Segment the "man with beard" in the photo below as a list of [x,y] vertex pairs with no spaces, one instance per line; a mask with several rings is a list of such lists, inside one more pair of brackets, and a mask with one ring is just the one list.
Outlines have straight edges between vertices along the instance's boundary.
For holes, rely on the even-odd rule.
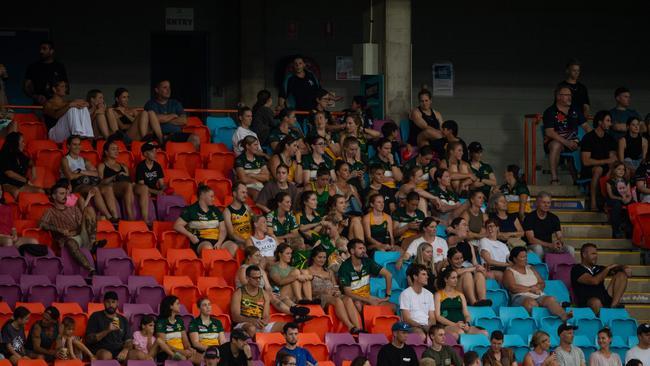
[[591,203],[590,209],[597,212],[596,199],[600,177],[606,175],[609,171],[609,166],[618,160],[616,156],[617,146],[616,141],[608,132],[612,124],[612,118],[610,112],[602,110],[596,113],[593,119],[593,125],[594,129],[585,135],[580,143],[582,166],[582,170],[581,175],[583,179],[591,179],[590,189]]
[[145,354],[132,348],[132,337],[128,321],[125,317],[117,313],[118,301],[118,296],[116,292],[112,291],[107,291],[103,297],[104,310],[92,313],[88,321],[86,330],[85,341],[87,346],[95,355],[98,360],[109,360],[116,359],[121,362],[132,359],[145,359]]
[[296,359],[296,366],[312,366],[317,365],[317,361],[313,357],[310,352],[306,349],[297,345],[298,341],[299,329],[298,324],[290,322],[285,324],[283,328],[283,335],[287,344],[280,349],[276,355],[276,360],[275,362],[276,366],[281,366],[281,360],[280,356],[283,354],[288,354],[293,355]]
[[55,79],[65,81],[69,86],[66,70],[63,64],[54,59],[54,44],[50,41],[41,41],[39,50],[40,60],[31,65],[27,69],[23,86],[26,95],[33,99],[34,104],[39,105],[44,105],[47,100],[48,90],[48,83]]

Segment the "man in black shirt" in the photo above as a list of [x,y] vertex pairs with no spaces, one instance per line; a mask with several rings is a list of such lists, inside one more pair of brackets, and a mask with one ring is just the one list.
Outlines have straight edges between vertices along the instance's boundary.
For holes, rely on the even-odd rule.
[[149,192],[154,195],[157,195],[163,192],[165,188],[164,181],[164,174],[161,165],[155,160],[156,156],[156,146],[151,143],[146,143],[141,146],[141,153],[145,159],[138,164],[136,168],[136,182],[139,184],[144,184],[149,188]]
[[247,341],[249,337],[247,333],[240,329],[233,329],[231,335],[231,341],[225,343],[220,346],[220,357],[219,366],[253,366],[251,349]]
[[[598,317],[601,307],[618,307],[622,296],[625,292],[628,279],[631,275],[631,267],[624,265],[612,264],[606,267],[596,264],[598,256],[596,244],[591,243],[585,243],[581,248],[581,263],[574,265],[571,271],[571,284],[579,307],[590,307]],[[614,275],[606,289],[604,285],[605,278],[609,275]]]
[[132,336],[129,327],[128,320],[123,316],[117,313],[118,299],[117,293],[113,291],[107,291],[103,297],[104,310],[93,313],[89,318],[86,329],[85,342],[88,347],[96,356],[97,360],[107,360],[116,359],[121,362],[128,360],[144,360],[148,356],[137,350],[133,349]]
[[572,93],[572,105],[578,110],[582,112],[585,116],[589,115],[590,107],[590,102],[587,87],[578,81],[581,73],[581,63],[576,59],[570,59],[565,68],[566,79],[560,82],[557,86],[568,87]]
[[34,100],[34,104],[40,105],[44,105],[47,100],[48,90],[48,83],[54,80],[65,81],[69,86],[66,70],[63,64],[54,59],[54,47],[52,41],[42,41],[40,44],[40,60],[31,65],[27,69],[23,86],[25,94]]
[[581,111],[575,108],[572,104],[572,93],[570,87],[560,86],[555,89],[555,103],[546,109],[543,114],[544,142],[544,146],[549,155],[550,168],[552,177],[551,184],[559,184],[557,173],[561,152],[572,152],[578,149],[578,128],[582,127],[585,131],[589,132],[591,128]]
[[591,179],[590,185],[591,211],[597,211],[596,197],[598,190],[600,177],[607,174],[609,170],[609,166],[617,160],[616,153],[617,149],[617,145],[612,136],[607,133],[613,123],[609,112],[604,110],[596,113],[593,119],[594,130],[586,134],[583,138],[580,144],[581,152],[582,168],[581,175],[582,179]]
[[[550,212],[551,200],[551,195],[543,191],[537,195],[536,202],[536,210],[526,215],[523,225],[529,248],[542,258],[546,252],[557,253],[568,253],[573,255],[575,251],[573,247],[564,245],[563,241],[561,227],[559,218],[554,214]],[[555,240],[552,238],[555,234]]]
[[418,365],[418,358],[412,346],[405,344],[412,326],[404,322],[396,322],[392,327],[393,337],[392,342],[381,347],[377,357],[377,366],[414,366]]
[[317,91],[321,89],[320,84],[315,75],[311,72],[307,70],[304,60],[301,56],[295,56],[293,62],[293,72],[285,76],[278,100],[278,104],[283,108],[288,107],[298,111],[310,111],[316,107],[316,101]]

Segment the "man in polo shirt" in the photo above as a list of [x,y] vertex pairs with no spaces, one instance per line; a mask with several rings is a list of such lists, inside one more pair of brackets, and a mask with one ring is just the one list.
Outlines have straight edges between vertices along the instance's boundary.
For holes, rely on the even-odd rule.
[[627,122],[632,116],[640,120],[642,119],[638,112],[630,107],[631,101],[631,94],[629,89],[625,87],[620,87],[615,90],[614,95],[616,102],[616,106],[610,110],[612,118],[612,135],[618,142],[618,139],[624,136],[627,131]]
[[[364,304],[375,305],[389,305],[395,307],[390,301],[392,290],[392,276],[390,272],[366,256],[366,246],[364,242],[357,239],[349,240],[348,247],[350,257],[342,263],[338,271],[338,275],[340,283],[344,290],[344,294],[352,298],[360,312]],[[374,297],[370,295],[370,276],[380,276],[384,277],[386,285],[386,296],[383,298]]]
[[278,105],[283,108],[291,108],[300,111],[309,111],[315,108],[317,92],[321,87],[319,82],[315,75],[307,69],[303,56],[296,55],[293,60],[293,71],[285,77],[278,99]]
[[197,301],[197,305],[199,308],[200,314],[190,322],[188,334],[192,347],[199,352],[206,352],[209,347],[219,345],[225,343],[224,328],[220,320],[212,317],[212,306],[210,300],[206,298],[202,298]]
[[639,325],[637,329],[638,344],[630,349],[626,354],[625,359],[626,364],[633,359],[637,359],[641,361],[645,365],[650,365],[650,324],[644,323]]
[[616,153],[617,149],[617,145],[614,139],[608,134],[612,121],[610,113],[606,111],[598,111],[593,119],[594,130],[586,134],[581,141],[580,145],[581,151],[582,168],[581,175],[582,179],[591,179],[590,187],[591,197],[591,211],[597,211],[596,195],[597,195],[600,177],[608,173],[610,165],[614,163],[617,159]]
[[398,240],[403,248],[408,248],[409,244],[417,237],[420,224],[425,219],[425,213],[418,208],[421,198],[417,192],[411,191],[407,196],[405,206],[399,208],[392,213],[393,227],[393,231]]
[[[628,279],[632,274],[631,267],[624,265],[612,264],[605,267],[601,265],[597,265],[598,254],[596,245],[592,243],[585,243],[581,248],[581,263],[574,265],[571,271],[571,281],[573,290],[579,307],[590,307],[598,317],[602,307],[612,308],[620,306],[620,301],[625,291]],[[606,289],[604,284],[605,278],[610,275],[614,275]]]
[[563,152],[572,152],[578,149],[578,129],[581,125],[588,133],[591,129],[581,111],[572,106],[572,94],[571,89],[565,86],[558,86],[555,91],[555,103],[544,111],[543,118],[543,125],[545,136],[545,149],[549,154],[549,159],[551,171],[551,184],[559,184],[557,171],[560,160],[560,154]]
[[563,323],[558,328],[557,332],[560,339],[560,345],[555,350],[559,366],[586,366],[585,356],[581,349],[573,345],[574,335],[574,330],[578,329],[578,327]]

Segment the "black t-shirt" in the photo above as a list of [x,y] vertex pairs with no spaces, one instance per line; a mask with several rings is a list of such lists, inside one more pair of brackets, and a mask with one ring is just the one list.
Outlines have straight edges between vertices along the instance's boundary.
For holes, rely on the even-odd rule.
[[583,111],[583,105],[590,105],[590,102],[587,88],[583,83],[577,82],[574,84],[569,83],[566,81],[561,81],[558,85],[558,87],[567,87],[571,90],[572,94],[572,106],[575,106],[579,111]]
[[159,189],[158,185],[158,181],[164,177],[164,173],[162,167],[158,162],[154,161],[151,169],[148,168],[144,160],[138,164],[136,168],[136,182],[143,180],[145,185],[152,189]]
[[[292,73],[287,76],[284,81],[283,88],[281,89],[280,96],[286,99],[292,99],[293,103],[293,109],[301,111],[310,111],[317,105],[315,100],[318,90],[320,89],[320,85],[314,74],[308,71],[305,71],[305,77],[301,78]],[[290,106],[291,103],[287,104]]]
[[525,231],[533,230],[535,238],[536,238],[545,242],[552,242],[552,235],[561,230],[560,220],[557,216],[550,212],[548,212],[545,219],[540,219],[537,214],[537,211],[532,211],[526,215],[523,225]]
[[640,181],[645,183],[645,188],[650,187],[650,162],[642,162],[637,169],[633,178],[634,183],[636,186],[636,182]]
[[597,135],[595,130],[593,130],[584,136],[580,144],[581,152],[591,152],[591,158],[600,160],[609,158],[610,152],[616,152],[617,148],[617,145],[612,136],[607,133],[606,132],[602,138]]
[[381,346],[377,359],[377,366],[405,366],[410,365],[415,366],[419,365],[417,356],[414,349],[409,345],[405,345],[401,348],[397,348],[391,343]]
[[20,153],[15,155],[4,154],[0,154],[0,183],[7,184],[18,187],[22,187],[25,183],[12,178],[4,174],[5,171],[12,171],[24,177],[28,176],[27,175],[27,171],[29,167],[29,159],[25,154]]
[[227,342],[220,346],[219,345],[220,355],[220,360],[217,366],[246,366],[248,363],[247,358],[243,350],[239,351],[239,353],[237,357],[234,356],[231,349],[231,342]]
[[497,221],[499,228],[500,232],[505,233],[509,233],[517,231],[515,223],[518,217],[518,213],[513,213],[507,214],[507,219],[502,219],[495,213],[490,213],[489,217]]
[[26,80],[31,80],[33,85],[35,94],[44,95],[48,95],[47,84],[54,79],[68,81],[67,74],[64,65],[57,61],[50,63],[44,63],[40,61],[29,66],[26,72],[25,77]]
[[566,115],[556,107],[556,103],[544,110],[543,119],[543,129],[553,128],[558,135],[568,140],[576,140],[578,135],[578,127],[584,123],[586,119],[580,110],[577,109],[572,105],[569,109]]
[[605,307],[609,307],[611,303],[611,299],[604,285],[604,281],[596,285],[588,285],[579,283],[577,279],[586,273],[592,277],[597,275],[605,269],[605,266],[597,265],[590,270],[581,264],[576,264],[572,266],[571,275],[571,283],[579,307],[587,307],[587,300],[594,297],[599,298]]
[[[393,203],[397,204],[396,197],[397,193],[397,189],[390,188],[382,184],[381,187],[377,193],[378,194],[384,197],[384,212],[390,214],[390,203]],[[376,191],[369,186],[364,192],[363,199],[367,200],[370,196],[371,191]],[[369,208],[369,202],[366,202],[365,208]]]
[[[120,323],[120,329],[112,332],[96,343],[87,343],[88,348],[95,354],[100,349],[105,349],[111,352],[115,356],[122,350],[126,341],[132,338],[128,322],[126,318],[116,313]],[[99,311],[92,314],[91,315],[88,321],[86,329],[86,337],[91,334],[95,334],[106,330],[113,319],[106,316],[105,311]]]

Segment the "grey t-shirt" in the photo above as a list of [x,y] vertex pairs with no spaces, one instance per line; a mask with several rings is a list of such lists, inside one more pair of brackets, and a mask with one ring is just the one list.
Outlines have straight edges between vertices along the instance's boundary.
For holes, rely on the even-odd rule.
[[560,366],[577,366],[586,365],[585,356],[581,349],[577,347],[572,345],[571,347],[571,351],[567,352],[560,347],[557,347],[555,350],[557,359]]
[[[11,319],[5,323],[5,324],[2,328],[1,334],[2,342],[7,345],[11,345],[15,352],[23,356],[26,355],[25,349],[26,339],[24,327],[17,329],[13,327]],[[2,351],[5,356],[9,358],[10,354],[6,348],[7,347],[3,347]]]

